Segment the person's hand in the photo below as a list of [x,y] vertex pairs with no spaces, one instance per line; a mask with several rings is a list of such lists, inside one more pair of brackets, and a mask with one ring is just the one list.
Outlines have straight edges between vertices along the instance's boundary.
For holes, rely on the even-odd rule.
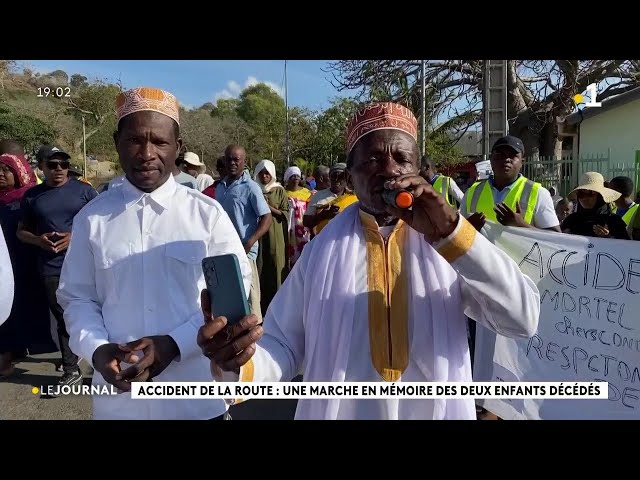
[[607,225],[603,226],[605,227],[595,224],[597,225],[593,225],[593,230],[595,234],[599,237],[608,237],[610,236],[610,232]]
[[137,359],[131,366],[116,375],[116,380],[123,380],[127,382],[136,381],[144,382],[152,379],[164,371],[179,353],[178,345],[170,335],[148,336],[123,345],[119,345],[119,349],[126,354],[132,354],[141,351],[143,354],[142,358]]
[[392,189],[407,189],[411,191],[414,197],[414,203],[412,209],[400,209],[387,205],[387,212],[401,219],[414,229],[424,235],[427,241],[434,242],[447,237],[455,230],[459,219],[458,212],[448,205],[443,197],[421,176],[414,174],[406,174],[385,182],[385,188]]
[[52,232],[43,234],[38,237],[38,244],[37,242],[38,247],[48,252],[57,253],[55,249],[55,243],[49,238],[55,235],[55,232]]
[[56,236],[60,238],[53,244],[55,254],[56,253],[59,253],[67,249],[70,243],[71,237],[71,232],[60,233],[54,232],[53,236],[54,235],[58,235]]
[[484,213],[480,212],[475,212],[467,218],[467,221],[472,224],[472,225],[477,231],[481,231],[481,230],[484,226],[486,222],[486,217]]
[[268,205],[271,211],[272,216],[277,217],[279,217],[284,213],[271,205],[269,203]]
[[318,216],[323,220],[330,220],[334,218],[339,212],[339,207],[334,205],[331,205],[333,206],[323,208],[319,214]]
[[530,225],[524,221],[519,203],[516,203],[516,211],[511,210],[507,205],[503,203],[498,203],[494,208],[496,215],[497,220],[504,226],[508,226],[528,228]]
[[204,317],[204,325],[198,330],[197,342],[205,356],[210,359],[212,376],[216,379],[220,378],[223,371],[231,371],[239,373],[240,367],[247,363],[256,352],[256,342],[263,336],[263,329],[257,316],[251,314],[232,326],[228,326],[226,317],[214,317],[211,312],[209,296],[207,290],[201,290],[201,306]]
[[139,358],[136,354],[124,351],[115,343],[109,343],[100,346],[95,351],[93,355],[92,362],[94,369],[100,373],[106,382],[114,386],[121,391],[130,391],[130,384],[124,380],[117,378],[121,371],[120,362],[133,363],[137,362]]

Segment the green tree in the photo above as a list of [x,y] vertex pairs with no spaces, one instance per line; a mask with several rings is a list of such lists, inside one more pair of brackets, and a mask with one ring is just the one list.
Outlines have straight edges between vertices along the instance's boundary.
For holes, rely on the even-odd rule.
[[238,99],[233,98],[231,99],[219,99],[216,104],[211,110],[211,115],[215,117],[223,117],[229,115],[237,115],[237,109],[240,103]]
[[450,135],[443,131],[439,131],[430,135],[426,143],[425,154],[436,162],[448,166],[454,166],[466,162],[467,160],[462,150],[456,146],[452,144]]
[[[112,134],[116,126],[115,106],[116,98],[121,90],[120,86],[101,80],[97,80],[91,83],[71,90],[71,97],[63,97],[63,106],[81,122],[84,116],[87,144],[92,136],[103,130],[103,139],[108,135]],[[81,135],[73,144],[75,152],[81,151],[83,139]],[[109,142],[101,141],[102,148],[107,146]]]
[[249,87],[242,91],[239,97],[239,101],[236,111],[239,117],[252,127],[253,133],[249,139],[248,149],[258,158],[264,158],[275,160],[282,158],[285,133],[285,106],[283,98],[268,85],[261,83]]
[[347,98],[336,98],[331,101],[331,106],[316,117],[315,121],[316,129],[316,134],[313,140],[313,150],[310,156],[317,165],[331,165],[338,162],[346,162],[346,143],[345,136],[347,124],[358,108],[360,104],[353,99]]
[[83,88],[87,86],[88,86],[87,77],[84,76],[79,74],[73,74],[70,79],[69,82],[70,87],[74,89],[79,88]]
[[0,138],[12,138],[20,141],[23,145],[26,152],[32,154],[36,152],[40,145],[47,143],[52,143],[56,137],[56,131],[52,126],[34,117],[16,112],[6,105],[0,105]]
[[[289,120],[290,150],[289,155],[291,160],[297,157],[304,157],[313,163],[313,151],[315,138],[317,130],[313,113],[307,109],[303,109],[296,107],[289,109]],[[284,170],[286,167],[286,144],[285,149],[279,162],[275,162],[279,170]],[[303,167],[298,165],[301,169]]]
[[187,151],[192,151],[198,154],[200,158],[208,167],[210,171],[214,171],[215,162],[224,149],[228,142],[229,134],[225,130],[223,126],[223,120],[211,116],[208,109],[197,109],[189,111],[181,111],[181,135]]

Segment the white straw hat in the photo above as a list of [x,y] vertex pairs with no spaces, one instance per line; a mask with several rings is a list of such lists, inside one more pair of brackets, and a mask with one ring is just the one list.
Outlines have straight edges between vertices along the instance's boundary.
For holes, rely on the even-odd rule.
[[602,197],[605,203],[611,203],[618,199],[621,195],[621,193],[604,186],[604,178],[599,172],[585,172],[580,178],[579,186],[570,192],[568,196],[571,200],[575,199],[578,190],[587,190],[599,193]]
[[197,154],[193,152],[186,152],[184,155],[184,161],[192,165],[197,166],[204,166],[204,163],[202,162]]

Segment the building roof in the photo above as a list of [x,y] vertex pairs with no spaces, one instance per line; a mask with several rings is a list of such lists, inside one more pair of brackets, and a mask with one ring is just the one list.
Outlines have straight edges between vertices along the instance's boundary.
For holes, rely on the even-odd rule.
[[640,100],[640,87],[637,87],[624,93],[610,97],[601,102],[602,103],[600,107],[588,107],[567,116],[565,120],[568,125],[573,125],[581,123],[585,119],[590,118],[636,100]]

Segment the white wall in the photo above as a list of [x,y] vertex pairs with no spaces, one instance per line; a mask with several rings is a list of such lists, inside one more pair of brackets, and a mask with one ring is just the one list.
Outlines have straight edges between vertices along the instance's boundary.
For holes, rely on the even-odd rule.
[[636,100],[592,117],[583,120],[580,126],[579,155],[583,158],[589,156],[606,156],[609,148],[611,149],[611,165],[624,164],[630,167],[634,165],[635,159],[635,151],[640,149],[640,100]]

